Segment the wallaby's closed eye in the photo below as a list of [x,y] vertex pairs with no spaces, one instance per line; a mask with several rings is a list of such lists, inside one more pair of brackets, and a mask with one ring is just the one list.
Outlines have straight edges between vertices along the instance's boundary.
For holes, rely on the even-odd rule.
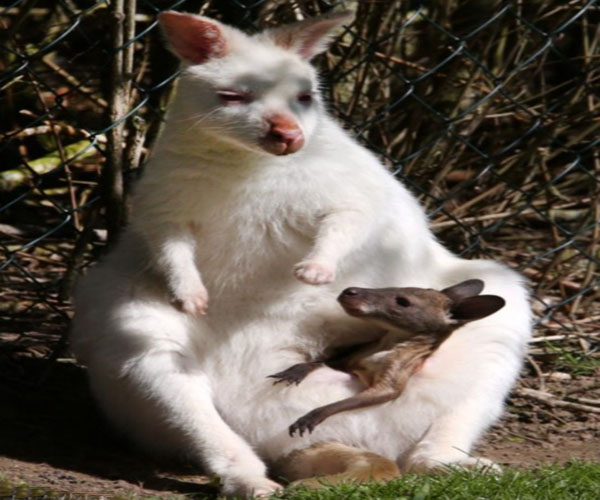
[[[340,359],[327,361],[328,365],[357,375],[368,388],[354,396],[313,410],[297,420],[288,430],[292,436],[297,430],[301,436],[307,429],[310,433],[321,422],[330,416],[340,412],[379,404],[397,398],[403,391],[409,379],[448,337],[453,331],[467,323],[491,315],[506,305],[503,298],[493,295],[479,295],[485,286],[482,280],[471,279],[439,291],[421,288],[388,288],[380,289],[346,288],[337,299],[348,314],[383,326],[389,330],[382,339]],[[298,384],[304,377],[325,362],[300,363],[284,371],[271,376],[277,379],[275,383],[284,382]]]
[[[257,44],[252,53],[243,53],[240,47],[248,44],[246,35],[211,19],[170,11],[159,14],[159,20],[170,49],[185,63],[190,85],[181,84],[177,91],[193,104],[177,111],[179,121],[191,130],[201,124],[202,130],[216,150],[225,146],[249,152],[240,161],[250,172],[255,165],[261,166],[260,157],[284,157],[297,152],[305,147],[323,112],[314,69],[304,62],[326,49],[331,36],[329,32],[351,18],[351,12],[332,13],[317,20],[307,20],[291,27],[271,29],[256,36],[263,44]],[[194,316],[207,314],[209,295],[202,276],[204,269],[198,269],[196,255],[198,242],[204,240],[204,227],[192,220],[198,216],[193,213],[183,221],[167,218],[171,227],[162,234],[155,228],[144,227],[149,220],[138,219],[134,221],[145,237],[155,257],[156,266],[166,280],[172,304],[184,313]],[[335,278],[336,257],[328,248],[320,248],[290,269],[300,281],[313,285],[329,283]],[[266,65],[261,72],[251,72],[253,60],[257,66]],[[295,67],[290,60],[292,52],[300,56]]]

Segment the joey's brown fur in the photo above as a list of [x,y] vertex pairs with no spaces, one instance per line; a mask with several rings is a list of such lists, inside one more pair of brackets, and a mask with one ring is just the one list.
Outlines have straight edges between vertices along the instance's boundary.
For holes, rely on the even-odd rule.
[[387,333],[379,340],[338,359],[297,364],[282,372],[272,375],[279,382],[298,383],[312,371],[326,363],[331,366],[357,375],[367,388],[354,396],[312,410],[289,427],[290,434],[310,432],[322,421],[339,412],[361,408],[386,402],[396,398],[401,394],[410,378],[450,335],[455,330],[468,322],[486,317],[502,308],[506,301],[496,295],[479,295],[484,287],[483,280],[471,279],[440,291],[421,288],[395,288],[373,289],[347,288],[337,299],[348,314],[362,318],[386,329]]
[[292,486],[298,485],[309,488],[319,488],[325,484],[335,484],[352,481],[360,483],[370,481],[379,481],[386,482],[392,480],[400,475],[400,470],[395,462],[387,458],[372,452],[351,446],[329,441],[316,443],[306,448],[296,450],[276,462],[273,469],[275,476],[291,482]]

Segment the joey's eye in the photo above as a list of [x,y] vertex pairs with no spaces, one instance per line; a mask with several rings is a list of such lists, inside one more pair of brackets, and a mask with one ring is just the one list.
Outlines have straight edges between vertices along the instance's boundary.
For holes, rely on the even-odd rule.
[[297,99],[300,103],[307,106],[311,104],[313,99],[312,93],[310,92],[302,92],[298,94]]
[[402,296],[397,296],[396,299],[396,304],[403,307],[407,307],[411,305],[410,301],[406,298]]
[[230,89],[223,89],[217,91],[217,95],[221,101],[226,105],[238,105],[251,103],[253,99],[251,93]]

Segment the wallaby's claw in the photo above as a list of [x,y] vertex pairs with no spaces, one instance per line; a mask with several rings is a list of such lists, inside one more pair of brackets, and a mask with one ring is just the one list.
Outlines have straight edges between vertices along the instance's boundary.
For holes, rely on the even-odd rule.
[[229,480],[224,480],[222,486],[222,490],[228,498],[230,495],[239,498],[268,498],[277,491],[283,489],[283,486],[265,477],[259,476],[253,477],[236,477]]
[[206,315],[208,306],[208,295],[205,293],[179,299],[175,298],[171,300],[171,302],[175,308],[184,313],[193,316],[197,316]]
[[272,375],[269,375],[268,378],[275,378],[274,385],[284,382],[289,386],[293,384],[297,385],[311,372],[322,364],[319,362],[309,362],[307,363],[299,363],[285,370]]
[[300,419],[297,421],[289,427],[289,435],[293,437],[296,432],[300,435],[298,436],[303,437],[304,433],[304,432],[308,430],[308,433],[312,433],[312,429],[307,423],[302,421],[302,419]]
[[181,312],[182,312],[191,316],[197,316],[206,315],[208,307],[209,297],[208,292],[201,281],[192,284],[188,283],[184,286],[180,287],[174,286],[170,291],[170,301],[171,305]]
[[280,383],[284,383],[288,386],[293,384],[298,385],[302,379],[298,379],[294,377],[287,376],[284,370],[284,372],[277,373],[269,376],[266,378],[271,378],[275,379],[272,385],[276,385]]
[[319,413],[318,409],[312,411],[301,417],[294,423],[289,427],[289,433],[292,438],[297,431],[301,438],[305,432],[312,433],[315,427],[321,423],[323,419]]

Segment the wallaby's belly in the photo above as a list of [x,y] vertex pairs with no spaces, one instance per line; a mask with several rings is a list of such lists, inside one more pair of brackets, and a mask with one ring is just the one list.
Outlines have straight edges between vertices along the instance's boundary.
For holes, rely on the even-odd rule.
[[[308,443],[328,440],[364,447],[394,459],[406,451],[425,432],[435,416],[442,410],[441,406],[419,396],[423,390],[422,383],[410,384],[398,399],[385,404],[335,415],[320,424],[310,436],[303,438],[289,436],[289,426],[300,417],[318,407],[353,396],[365,388],[357,377],[338,377],[330,367],[321,368],[310,374],[297,386],[273,385],[273,381],[268,376],[301,361],[278,340],[285,329],[283,322],[261,329],[248,329],[246,333],[236,332],[237,341],[225,349],[213,353],[212,362],[219,358],[226,361],[228,349],[232,355],[243,350],[248,353],[250,363],[244,365],[243,381],[238,374],[221,369],[211,370],[211,376],[214,384],[217,409],[235,431],[245,437],[262,456],[273,459]],[[314,332],[302,332],[310,336]],[[289,328],[294,326],[290,321]]]

